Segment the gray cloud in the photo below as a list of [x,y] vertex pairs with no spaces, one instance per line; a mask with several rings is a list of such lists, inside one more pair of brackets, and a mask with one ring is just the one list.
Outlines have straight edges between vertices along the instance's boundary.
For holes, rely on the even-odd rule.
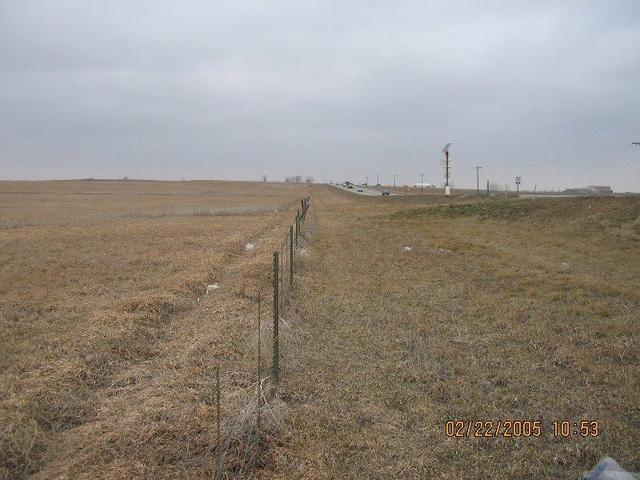
[[640,150],[628,144],[640,139],[640,4],[636,1],[507,1],[403,2],[360,1],[308,2],[280,1],[212,2],[15,0],[0,2],[0,177],[5,178],[121,177],[170,178],[258,178],[263,171],[276,179],[295,172],[328,179],[358,179],[379,173],[386,182],[395,172],[403,183],[414,183],[422,171],[430,181],[440,182],[439,150],[446,141],[453,141],[454,181],[457,185],[475,185],[473,164],[483,164],[482,177],[505,183],[522,174],[527,186],[554,187],[588,184],[612,184],[616,190],[640,190]]

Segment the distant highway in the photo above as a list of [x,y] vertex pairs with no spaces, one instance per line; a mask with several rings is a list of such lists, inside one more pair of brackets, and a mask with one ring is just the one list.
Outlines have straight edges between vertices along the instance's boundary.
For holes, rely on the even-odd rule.
[[[358,185],[354,185],[354,189],[349,189],[338,184],[329,184],[341,190],[347,191],[354,194],[366,196],[381,196],[382,190],[366,186]],[[397,195],[399,194],[391,192],[391,195]],[[362,192],[358,192],[357,189],[362,189]]]

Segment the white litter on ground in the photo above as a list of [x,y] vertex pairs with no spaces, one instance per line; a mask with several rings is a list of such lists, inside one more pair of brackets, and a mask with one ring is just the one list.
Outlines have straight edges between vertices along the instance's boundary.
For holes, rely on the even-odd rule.
[[430,248],[426,250],[426,254],[428,255],[445,254],[451,254],[455,253],[451,250],[446,248]]
[[250,251],[254,249],[255,248],[255,244],[251,243],[247,243],[245,246],[245,250],[248,251]]
[[409,252],[412,251],[412,247],[408,246],[405,246],[404,249],[405,252]]
[[220,288],[218,284],[216,283],[208,285],[206,289],[206,293],[208,294],[213,291]]

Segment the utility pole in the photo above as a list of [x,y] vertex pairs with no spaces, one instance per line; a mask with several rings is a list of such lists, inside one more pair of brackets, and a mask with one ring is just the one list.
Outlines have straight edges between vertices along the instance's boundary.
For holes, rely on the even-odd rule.
[[480,193],[479,186],[479,169],[480,169],[483,167],[481,166],[476,165],[474,168],[476,169],[477,177],[477,195],[481,194]]
[[365,185],[368,185],[368,176],[365,176]]
[[393,174],[393,188],[395,192],[396,186],[396,179],[397,175],[395,174]]
[[515,181],[517,189],[517,196],[519,196],[519,193],[521,181],[522,177],[518,176],[519,177],[515,177]]
[[445,153],[445,187],[449,187],[449,152],[448,149]]
[[425,189],[424,188],[424,173],[422,173],[420,174],[421,178],[421,190]]
[[379,178],[379,174],[377,174],[376,177],[376,186],[380,185]]
[[448,196],[450,195],[449,176],[450,171],[449,154],[449,148],[451,147],[451,143],[447,143],[444,147],[442,151],[445,157],[444,167],[445,169],[445,195]]

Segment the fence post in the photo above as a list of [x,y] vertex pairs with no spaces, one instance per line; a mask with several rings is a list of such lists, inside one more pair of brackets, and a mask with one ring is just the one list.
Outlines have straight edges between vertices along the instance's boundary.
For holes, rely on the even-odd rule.
[[290,249],[289,254],[289,264],[290,286],[290,290],[292,293],[293,287],[294,262],[294,249],[293,240],[294,242],[293,233],[293,227],[291,224],[290,229],[290,235],[289,233],[290,240],[289,244]]
[[260,436],[261,424],[261,409],[262,405],[261,382],[261,292],[258,290],[257,321],[257,391],[257,397],[256,420],[256,429],[258,436]]
[[298,246],[300,233],[300,211],[298,211],[296,217],[296,239],[295,244],[296,242],[296,247]]
[[279,253],[279,286],[278,295],[280,302],[280,307],[284,308],[286,297],[285,271],[284,269],[285,255],[286,250],[285,246],[281,245],[281,253]]
[[221,438],[221,419],[220,396],[220,365],[218,364],[216,371],[216,396],[217,430],[217,455],[216,476],[216,480],[221,479],[222,463]]
[[276,250],[273,255],[273,350],[272,373],[273,379],[276,384],[279,380],[279,340],[278,336],[279,324],[279,287],[279,255]]

